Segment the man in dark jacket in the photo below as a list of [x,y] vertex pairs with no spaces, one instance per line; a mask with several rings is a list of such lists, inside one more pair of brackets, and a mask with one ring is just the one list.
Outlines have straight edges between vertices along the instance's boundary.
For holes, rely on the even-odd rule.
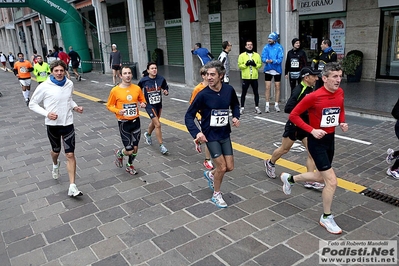
[[[321,71],[323,70],[325,65],[330,62],[336,62],[337,60],[337,56],[336,52],[332,49],[331,45],[331,41],[328,39],[324,39],[321,44],[321,52],[314,58],[312,62],[311,67],[317,69]],[[315,90],[323,86],[323,82],[319,76],[319,80],[316,82],[315,89]]]
[[296,86],[296,85],[300,84],[301,80],[300,73],[301,69],[306,66],[307,62],[307,58],[306,54],[301,48],[301,43],[299,39],[295,37],[292,41],[292,43],[293,49],[292,49],[288,51],[285,66],[285,77],[290,79],[289,80],[290,85],[291,89],[291,93]]

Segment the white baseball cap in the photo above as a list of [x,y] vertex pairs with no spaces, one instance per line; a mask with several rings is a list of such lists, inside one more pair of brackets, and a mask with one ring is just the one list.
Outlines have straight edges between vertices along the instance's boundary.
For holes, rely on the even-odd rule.
[[117,45],[116,44],[112,44],[112,47],[117,47]]

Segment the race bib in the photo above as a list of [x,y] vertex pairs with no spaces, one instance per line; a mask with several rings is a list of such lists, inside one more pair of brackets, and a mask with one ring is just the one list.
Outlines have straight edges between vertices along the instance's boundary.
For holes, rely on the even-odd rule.
[[299,62],[297,58],[292,58],[291,61],[291,68],[299,68]]
[[300,75],[300,72],[290,72],[290,78],[293,79],[299,79]]
[[213,109],[211,112],[210,126],[215,127],[222,127],[227,125],[229,120],[229,110],[227,109]]
[[125,117],[134,117],[138,115],[138,110],[137,103],[134,103],[130,104],[123,104],[124,114]]
[[42,77],[46,77],[47,75],[47,73],[45,72],[41,72],[38,74]]
[[149,93],[148,95],[149,103],[152,104],[157,104],[161,102],[161,97],[160,93],[156,92],[152,93]]
[[339,121],[340,109],[339,107],[332,107],[330,108],[324,108],[322,111],[322,116],[321,120],[320,127],[334,127],[339,125]]
[[320,61],[318,65],[318,70],[322,70],[321,71],[324,69],[325,63],[324,61]]

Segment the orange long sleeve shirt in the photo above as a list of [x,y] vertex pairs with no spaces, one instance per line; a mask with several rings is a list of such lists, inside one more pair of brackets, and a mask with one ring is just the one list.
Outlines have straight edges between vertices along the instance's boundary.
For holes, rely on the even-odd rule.
[[[144,95],[140,87],[132,83],[128,88],[122,88],[119,86],[115,86],[110,92],[106,106],[109,111],[113,112],[118,120],[132,120],[139,117],[139,106],[142,102],[146,103]],[[119,111],[123,109],[125,114],[121,115],[120,116]]]

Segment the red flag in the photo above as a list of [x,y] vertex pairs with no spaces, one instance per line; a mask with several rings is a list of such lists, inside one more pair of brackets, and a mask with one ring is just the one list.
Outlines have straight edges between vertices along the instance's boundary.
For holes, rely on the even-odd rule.
[[190,22],[193,22],[198,21],[198,16],[199,12],[198,11],[198,7],[197,0],[185,0],[185,1],[187,4],[188,5],[187,12],[189,14],[190,18]]
[[271,0],[268,0],[267,11],[270,15],[271,13]]

